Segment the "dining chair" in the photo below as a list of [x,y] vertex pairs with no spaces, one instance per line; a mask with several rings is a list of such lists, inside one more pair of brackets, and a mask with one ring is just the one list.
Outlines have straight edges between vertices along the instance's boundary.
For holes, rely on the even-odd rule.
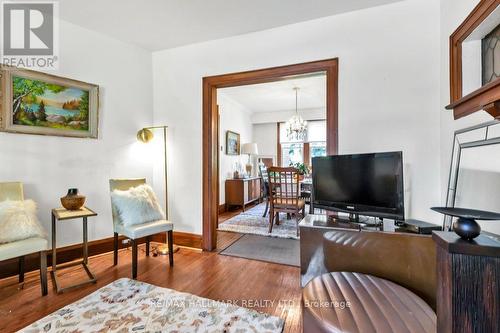
[[304,180],[300,182],[301,192],[301,196],[304,200],[307,206],[308,204],[309,206],[309,214],[314,214],[312,193],[313,193],[312,183],[312,179],[306,180],[308,179],[304,179]]
[[[174,263],[173,256],[173,223],[166,220],[161,220],[128,226],[123,225],[117,210],[112,201],[111,200],[112,208],[113,225],[114,235],[114,265],[118,265],[118,238],[120,234],[130,239],[132,247],[132,275],[133,279],[137,278],[138,244],[139,238],[146,237],[146,256],[149,256],[151,236],[158,233],[167,232],[167,236],[169,251],[169,263],[172,268]],[[146,179],[112,179],[109,181],[110,185],[110,191],[119,190],[125,191],[140,185],[146,184]]]
[[305,218],[305,201],[301,197],[299,178],[299,172],[296,168],[290,167],[270,167],[268,170],[268,178],[269,188],[274,189],[269,192],[270,203],[269,230],[271,234],[274,223],[279,224],[279,212],[294,215],[297,221],[297,237],[299,233],[298,222],[299,224],[299,215]]
[[266,201],[266,205],[263,217],[266,217],[267,214],[269,209],[269,192],[268,173],[267,168],[263,163],[259,164],[259,173],[261,180],[261,195],[262,199]]
[[[48,248],[48,240],[41,237],[32,237],[27,239],[0,244],[0,261],[11,259],[18,258],[19,275],[18,279],[20,283],[24,282],[24,270],[25,256],[34,253],[39,253],[40,267],[40,278],[42,297],[48,294],[47,270],[47,260],[46,251]],[[0,183],[0,201],[12,200],[13,201],[24,201],[23,184],[19,182],[7,182],[5,183]]]

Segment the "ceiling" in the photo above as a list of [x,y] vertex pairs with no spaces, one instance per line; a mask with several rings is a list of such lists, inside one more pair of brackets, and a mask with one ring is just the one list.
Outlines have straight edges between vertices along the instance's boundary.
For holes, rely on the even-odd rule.
[[200,42],[228,37],[342,13],[399,1],[402,0],[146,0],[65,0],[59,2],[60,17],[64,20],[101,33],[109,35],[126,42],[154,51]]
[[326,108],[326,74],[315,74],[317,75],[302,76],[274,82],[218,89],[219,93],[242,105],[253,113],[258,113],[280,111],[295,110],[295,94],[294,87],[298,87],[298,106],[299,110],[310,109]]

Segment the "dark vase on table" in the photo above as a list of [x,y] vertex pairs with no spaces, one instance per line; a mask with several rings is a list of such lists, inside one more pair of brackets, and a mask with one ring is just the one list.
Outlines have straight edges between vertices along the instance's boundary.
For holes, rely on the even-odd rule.
[[67,195],[61,198],[61,202],[62,206],[68,210],[77,210],[81,209],[84,205],[86,200],[85,196],[79,194],[79,192],[77,188],[70,188],[67,193]]

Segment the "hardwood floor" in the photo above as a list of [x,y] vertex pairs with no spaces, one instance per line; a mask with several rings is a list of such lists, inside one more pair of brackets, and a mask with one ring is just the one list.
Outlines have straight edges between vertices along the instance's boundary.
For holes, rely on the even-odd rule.
[[[199,252],[182,249],[174,255],[176,265],[171,269],[168,264],[168,256],[146,257],[142,247],[139,253],[138,280],[160,286],[216,300],[237,301],[237,304],[286,319],[284,332],[302,332],[301,313],[300,307],[301,295],[299,268],[221,255],[216,252]],[[17,282],[17,278],[0,279],[0,332],[14,332],[66,305],[83,297],[121,277],[131,277],[131,250],[125,249],[119,252],[119,265],[113,266],[113,253],[109,253],[89,258],[89,266],[98,279],[97,283],[69,291],[61,295],[55,294],[49,277],[49,293],[46,297],[41,296],[38,272],[26,273],[23,289]],[[57,273],[62,284],[86,276],[77,266]],[[219,231],[217,249],[222,250],[243,235],[239,234]],[[257,300],[266,301],[255,305]]]

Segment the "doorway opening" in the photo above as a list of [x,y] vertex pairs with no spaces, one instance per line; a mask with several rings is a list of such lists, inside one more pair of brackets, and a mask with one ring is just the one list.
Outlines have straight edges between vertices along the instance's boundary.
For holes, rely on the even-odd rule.
[[[237,156],[239,166],[232,165],[231,169],[245,174],[248,180],[244,181],[251,191],[247,188],[245,194],[252,193],[251,202],[243,203],[243,210],[246,204],[260,203],[260,176],[256,167],[262,165],[286,166],[299,162],[306,165],[310,163],[311,153],[319,153],[336,154],[338,147],[338,58],[319,61],[251,71],[207,77],[203,78],[203,250],[213,251],[217,246],[217,229],[219,213],[223,207],[227,207],[226,202],[221,206],[221,171],[228,173],[227,164],[221,165],[220,160],[221,154],[239,156],[240,152],[248,155],[246,163]],[[299,88],[299,81],[307,79],[311,81],[323,79],[326,85],[326,103],[323,117],[301,114],[299,118],[305,117],[308,128],[324,128],[326,135],[322,140],[310,141],[300,140],[283,142],[284,131],[290,124],[276,114],[272,115],[275,119],[275,150],[276,154],[258,154],[258,143],[241,141],[240,133],[226,129],[221,134],[221,129],[219,103],[222,99],[219,93],[231,91],[237,94],[238,90],[225,88],[248,86],[261,87],[268,83],[272,83],[279,87]],[[298,100],[300,92],[295,91]],[[255,178],[255,185],[251,180]],[[265,116],[261,114],[256,118]]]

